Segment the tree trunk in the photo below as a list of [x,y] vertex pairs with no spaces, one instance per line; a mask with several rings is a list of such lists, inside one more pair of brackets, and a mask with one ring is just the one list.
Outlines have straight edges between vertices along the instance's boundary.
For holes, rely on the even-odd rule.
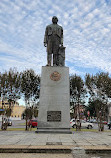
[[27,115],[26,117],[26,126],[25,130],[28,130],[27,125]]

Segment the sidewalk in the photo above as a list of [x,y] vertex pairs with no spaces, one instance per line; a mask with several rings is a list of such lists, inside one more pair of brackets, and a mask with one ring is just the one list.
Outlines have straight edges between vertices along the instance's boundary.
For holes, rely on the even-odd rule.
[[80,132],[75,132],[72,134],[38,134],[33,131],[0,131],[0,152],[27,152],[46,153],[44,152],[50,153],[54,152],[55,153],[69,153],[73,150],[78,149],[85,149],[86,152],[94,152],[101,151],[99,152],[106,151],[111,152],[111,132],[84,132],[78,131]]

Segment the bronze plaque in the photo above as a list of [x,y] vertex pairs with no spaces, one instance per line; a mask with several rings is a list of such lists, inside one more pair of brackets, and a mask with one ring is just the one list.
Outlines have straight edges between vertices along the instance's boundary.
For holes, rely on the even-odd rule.
[[61,74],[59,72],[55,71],[50,75],[50,79],[54,81],[56,81],[60,80],[61,76]]
[[61,111],[47,111],[47,121],[50,122],[60,122],[61,120]]

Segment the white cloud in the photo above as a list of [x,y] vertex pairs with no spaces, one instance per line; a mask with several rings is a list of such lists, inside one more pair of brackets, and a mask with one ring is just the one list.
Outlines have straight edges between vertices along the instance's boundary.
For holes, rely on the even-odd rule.
[[[82,0],[74,0],[76,1],[66,0],[62,1],[58,0],[46,0],[42,1],[38,0],[22,0],[18,1],[18,0],[13,1],[7,0],[2,0],[0,3],[0,63],[2,63],[0,66],[0,72],[5,68],[7,69],[14,66],[21,70],[25,68],[34,68],[35,72],[40,72],[41,66],[46,64],[46,51],[43,45],[43,41],[45,29],[46,25],[50,24],[52,16],[54,15],[58,16],[59,20],[59,24],[63,26],[64,30],[64,44],[67,48],[66,49],[66,63],[70,68],[70,72],[76,73],[83,75],[85,74],[85,68],[90,69],[89,73],[91,73],[91,69],[97,69],[102,71],[111,72],[111,24],[110,5],[104,0],[99,1],[97,0],[88,0],[90,1]],[[76,64],[76,68],[74,67]]]

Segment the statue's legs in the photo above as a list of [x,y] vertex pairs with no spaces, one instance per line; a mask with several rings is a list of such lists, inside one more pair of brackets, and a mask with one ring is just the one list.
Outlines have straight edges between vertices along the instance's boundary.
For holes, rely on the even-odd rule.
[[52,54],[47,53],[47,66],[51,66],[52,56]]
[[47,66],[51,66],[52,62],[52,53],[53,55],[53,66],[58,66],[58,55],[60,42],[60,38],[56,35],[51,35],[53,36],[49,36],[48,39],[47,52],[48,52],[47,55],[47,64],[48,62]]
[[57,54],[53,54],[53,66],[58,66],[58,55]]
[[52,48],[53,52],[53,66],[58,66],[59,63],[58,58],[59,46],[60,42],[60,38],[56,35],[55,37],[54,35],[53,44],[53,48],[52,46],[53,50]]

